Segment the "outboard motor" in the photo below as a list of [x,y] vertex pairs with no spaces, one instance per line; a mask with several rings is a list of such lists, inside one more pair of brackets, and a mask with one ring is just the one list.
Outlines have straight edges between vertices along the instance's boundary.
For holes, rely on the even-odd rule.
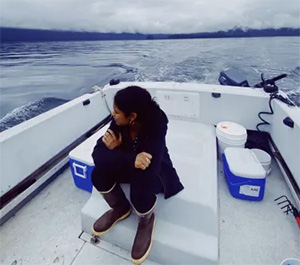
[[220,84],[222,85],[235,86],[245,87],[249,87],[248,81],[247,80],[245,76],[237,70],[228,68],[229,69],[226,69],[221,72],[220,71],[219,79],[218,79]]

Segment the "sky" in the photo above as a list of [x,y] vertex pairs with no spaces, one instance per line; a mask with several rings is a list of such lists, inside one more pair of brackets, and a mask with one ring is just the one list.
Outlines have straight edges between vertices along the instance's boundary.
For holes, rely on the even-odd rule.
[[300,28],[300,0],[177,0],[0,0],[0,21],[2,27],[11,27],[41,29],[86,31],[99,32],[114,32],[119,33],[123,32],[136,33],[184,33],[211,32],[231,29],[235,27],[260,29],[285,27]]

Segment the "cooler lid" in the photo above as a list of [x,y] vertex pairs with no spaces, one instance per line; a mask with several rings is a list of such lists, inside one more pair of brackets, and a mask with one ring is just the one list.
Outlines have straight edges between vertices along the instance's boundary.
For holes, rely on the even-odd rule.
[[241,177],[249,178],[254,179],[261,179],[265,178],[266,174],[266,173],[263,167],[257,158],[252,152],[250,149],[233,147],[227,147],[224,152],[230,171],[235,175]]
[[92,155],[93,150],[96,144],[98,139],[106,132],[109,127],[109,123],[102,128],[82,143],[72,150],[69,154],[69,158],[89,165],[94,166]]

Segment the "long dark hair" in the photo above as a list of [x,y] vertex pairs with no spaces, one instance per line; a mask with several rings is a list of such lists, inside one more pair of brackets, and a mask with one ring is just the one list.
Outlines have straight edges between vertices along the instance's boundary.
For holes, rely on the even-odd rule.
[[153,120],[157,114],[161,112],[161,111],[158,105],[151,97],[150,93],[145,89],[138,86],[129,86],[124,89],[118,91],[114,97],[114,101],[117,106],[127,117],[133,112],[137,113],[137,118],[135,119],[143,125],[148,125],[152,124]]

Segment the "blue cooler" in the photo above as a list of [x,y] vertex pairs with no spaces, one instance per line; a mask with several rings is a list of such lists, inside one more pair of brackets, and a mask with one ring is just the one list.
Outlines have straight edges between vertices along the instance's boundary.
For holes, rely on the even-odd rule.
[[70,168],[73,176],[74,182],[77,187],[87,191],[92,192],[93,184],[92,186],[91,176],[94,166],[93,158],[92,157],[92,153],[98,139],[106,132],[110,125],[106,125],[93,135],[85,141],[79,145],[69,153],[69,158]]
[[222,154],[224,172],[230,192],[233,197],[246,200],[259,201],[263,199],[265,189],[266,173],[263,167],[253,152],[249,149],[241,148],[229,147],[225,149],[223,156]]

